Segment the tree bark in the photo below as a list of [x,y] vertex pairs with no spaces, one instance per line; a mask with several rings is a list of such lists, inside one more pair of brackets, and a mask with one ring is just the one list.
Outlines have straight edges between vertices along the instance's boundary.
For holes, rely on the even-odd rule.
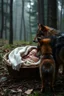
[[[7,39],[7,15],[5,18],[5,39]],[[6,14],[7,12],[8,4],[8,0],[7,1],[6,10]]]
[[10,33],[9,40],[9,44],[13,44],[13,0],[10,0]]
[[2,39],[3,38],[3,34],[4,22],[4,18],[3,7],[3,0],[1,0],[1,13],[2,11],[1,19],[2,17],[1,24],[1,31],[0,38]]
[[44,25],[44,0],[38,0],[38,23],[40,23]]
[[[22,36],[23,37],[23,35],[24,35],[24,41],[26,41],[26,27],[25,27],[25,19],[24,19],[24,0],[22,0],[22,16],[21,16],[20,41]],[[22,33],[23,31],[22,29],[24,28],[24,34]],[[24,27],[22,28],[22,27]]]
[[29,17],[29,23],[30,35],[30,42],[32,42],[32,35],[31,24],[31,0],[28,2],[30,3],[29,14],[30,12]]
[[[15,26],[14,30],[15,28],[15,33],[17,33],[17,11],[18,13],[17,6],[18,0],[16,0],[15,7]],[[17,39],[16,34],[15,34],[14,38]]]
[[57,0],[53,0],[52,2],[52,0],[48,0],[48,8],[47,13],[48,11],[47,16],[47,25],[54,28],[57,28]]

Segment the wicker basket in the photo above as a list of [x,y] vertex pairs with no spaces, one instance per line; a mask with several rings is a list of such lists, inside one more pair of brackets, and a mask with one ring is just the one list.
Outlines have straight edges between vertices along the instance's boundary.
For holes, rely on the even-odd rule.
[[22,66],[21,67],[19,71],[12,69],[12,67],[9,61],[8,60],[8,54],[10,53],[8,53],[4,55],[3,60],[6,65],[6,66],[11,77],[15,79],[40,79],[39,70],[39,66],[38,65],[30,66],[24,66],[26,65]]

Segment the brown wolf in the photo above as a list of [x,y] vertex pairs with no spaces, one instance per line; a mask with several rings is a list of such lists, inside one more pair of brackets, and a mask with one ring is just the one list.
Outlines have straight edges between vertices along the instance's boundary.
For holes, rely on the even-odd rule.
[[55,62],[52,55],[52,49],[50,45],[51,39],[50,38],[46,38],[41,40],[40,39],[41,48],[40,49],[42,56],[41,62],[39,67],[41,80],[42,84],[41,90],[42,90],[48,86],[50,87],[53,92],[53,88],[55,77]]

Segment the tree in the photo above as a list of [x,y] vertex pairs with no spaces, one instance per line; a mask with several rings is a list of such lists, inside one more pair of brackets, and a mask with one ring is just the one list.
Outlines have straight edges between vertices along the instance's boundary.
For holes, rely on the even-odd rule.
[[57,28],[57,0],[48,0],[48,8],[47,21],[47,25],[54,28]]
[[38,0],[38,23],[40,23],[44,25],[44,0]]
[[[7,19],[8,19],[6,15],[5,18],[5,22],[4,26],[5,34],[5,39],[7,39]],[[6,7],[6,13],[7,15],[8,4],[8,0],[7,0],[6,4],[7,2]]]
[[37,29],[37,25],[38,21],[37,18],[38,20],[37,8],[37,1],[34,1],[34,5],[33,3],[32,8],[31,17],[32,17],[31,21],[31,25],[33,29],[32,33],[36,33],[35,32]]
[[37,1],[36,0],[30,1],[32,0],[29,0],[28,4],[29,6],[29,11],[26,12],[29,14],[29,24],[30,34],[30,38],[32,41],[32,38],[35,33],[37,29],[37,14],[38,16],[37,11]]
[[[12,14],[16,16],[13,18],[15,20],[15,25],[14,25],[14,28],[15,30],[14,31],[15,31],[15,34],[14,34],[14,39],[18,39],[16,38],[16,33],[17,33],[17,13],[18,13],[18,10],[17,9],[18,0],[15,1],[14,5],[16,5],[13,7],[15,10],[14,11],[15,13]],[[15,19],[14,18],[15,18]],[[14,22],[14,21],[13,21]]]
[[13,44],[13,0],[10,0],[10,33],[9,40],[9,44]]
[[1,27],[1,32],[0,36],[1,40],[3,37],[3,33],[4,23],[4,19],[3,8],[3,0],[1,0],[1,14],[2,12],[1,19],[2,17],[1,24],[2,22]]
[[30,3],[29,14],[29,25],[30,35],[30,39],[32,42],[32,35],[31,24],[31,0],[28,2]]
[[[22,12],[21,21],[20,34],[20,41],[22,36],[23,37],[24,35],[24,41],[26,41],[26,29],[25,25],[24,12],[24,4],[25,4],[24,0],[22,0]],[[24,30],[23,31],[23,29],[24,29]]]

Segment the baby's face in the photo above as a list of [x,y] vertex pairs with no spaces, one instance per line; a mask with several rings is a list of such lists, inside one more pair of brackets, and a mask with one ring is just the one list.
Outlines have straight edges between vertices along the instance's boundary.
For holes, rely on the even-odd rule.
[[32,55],[36,55],[37,51],[38,50],[34,49],[28,54]]

